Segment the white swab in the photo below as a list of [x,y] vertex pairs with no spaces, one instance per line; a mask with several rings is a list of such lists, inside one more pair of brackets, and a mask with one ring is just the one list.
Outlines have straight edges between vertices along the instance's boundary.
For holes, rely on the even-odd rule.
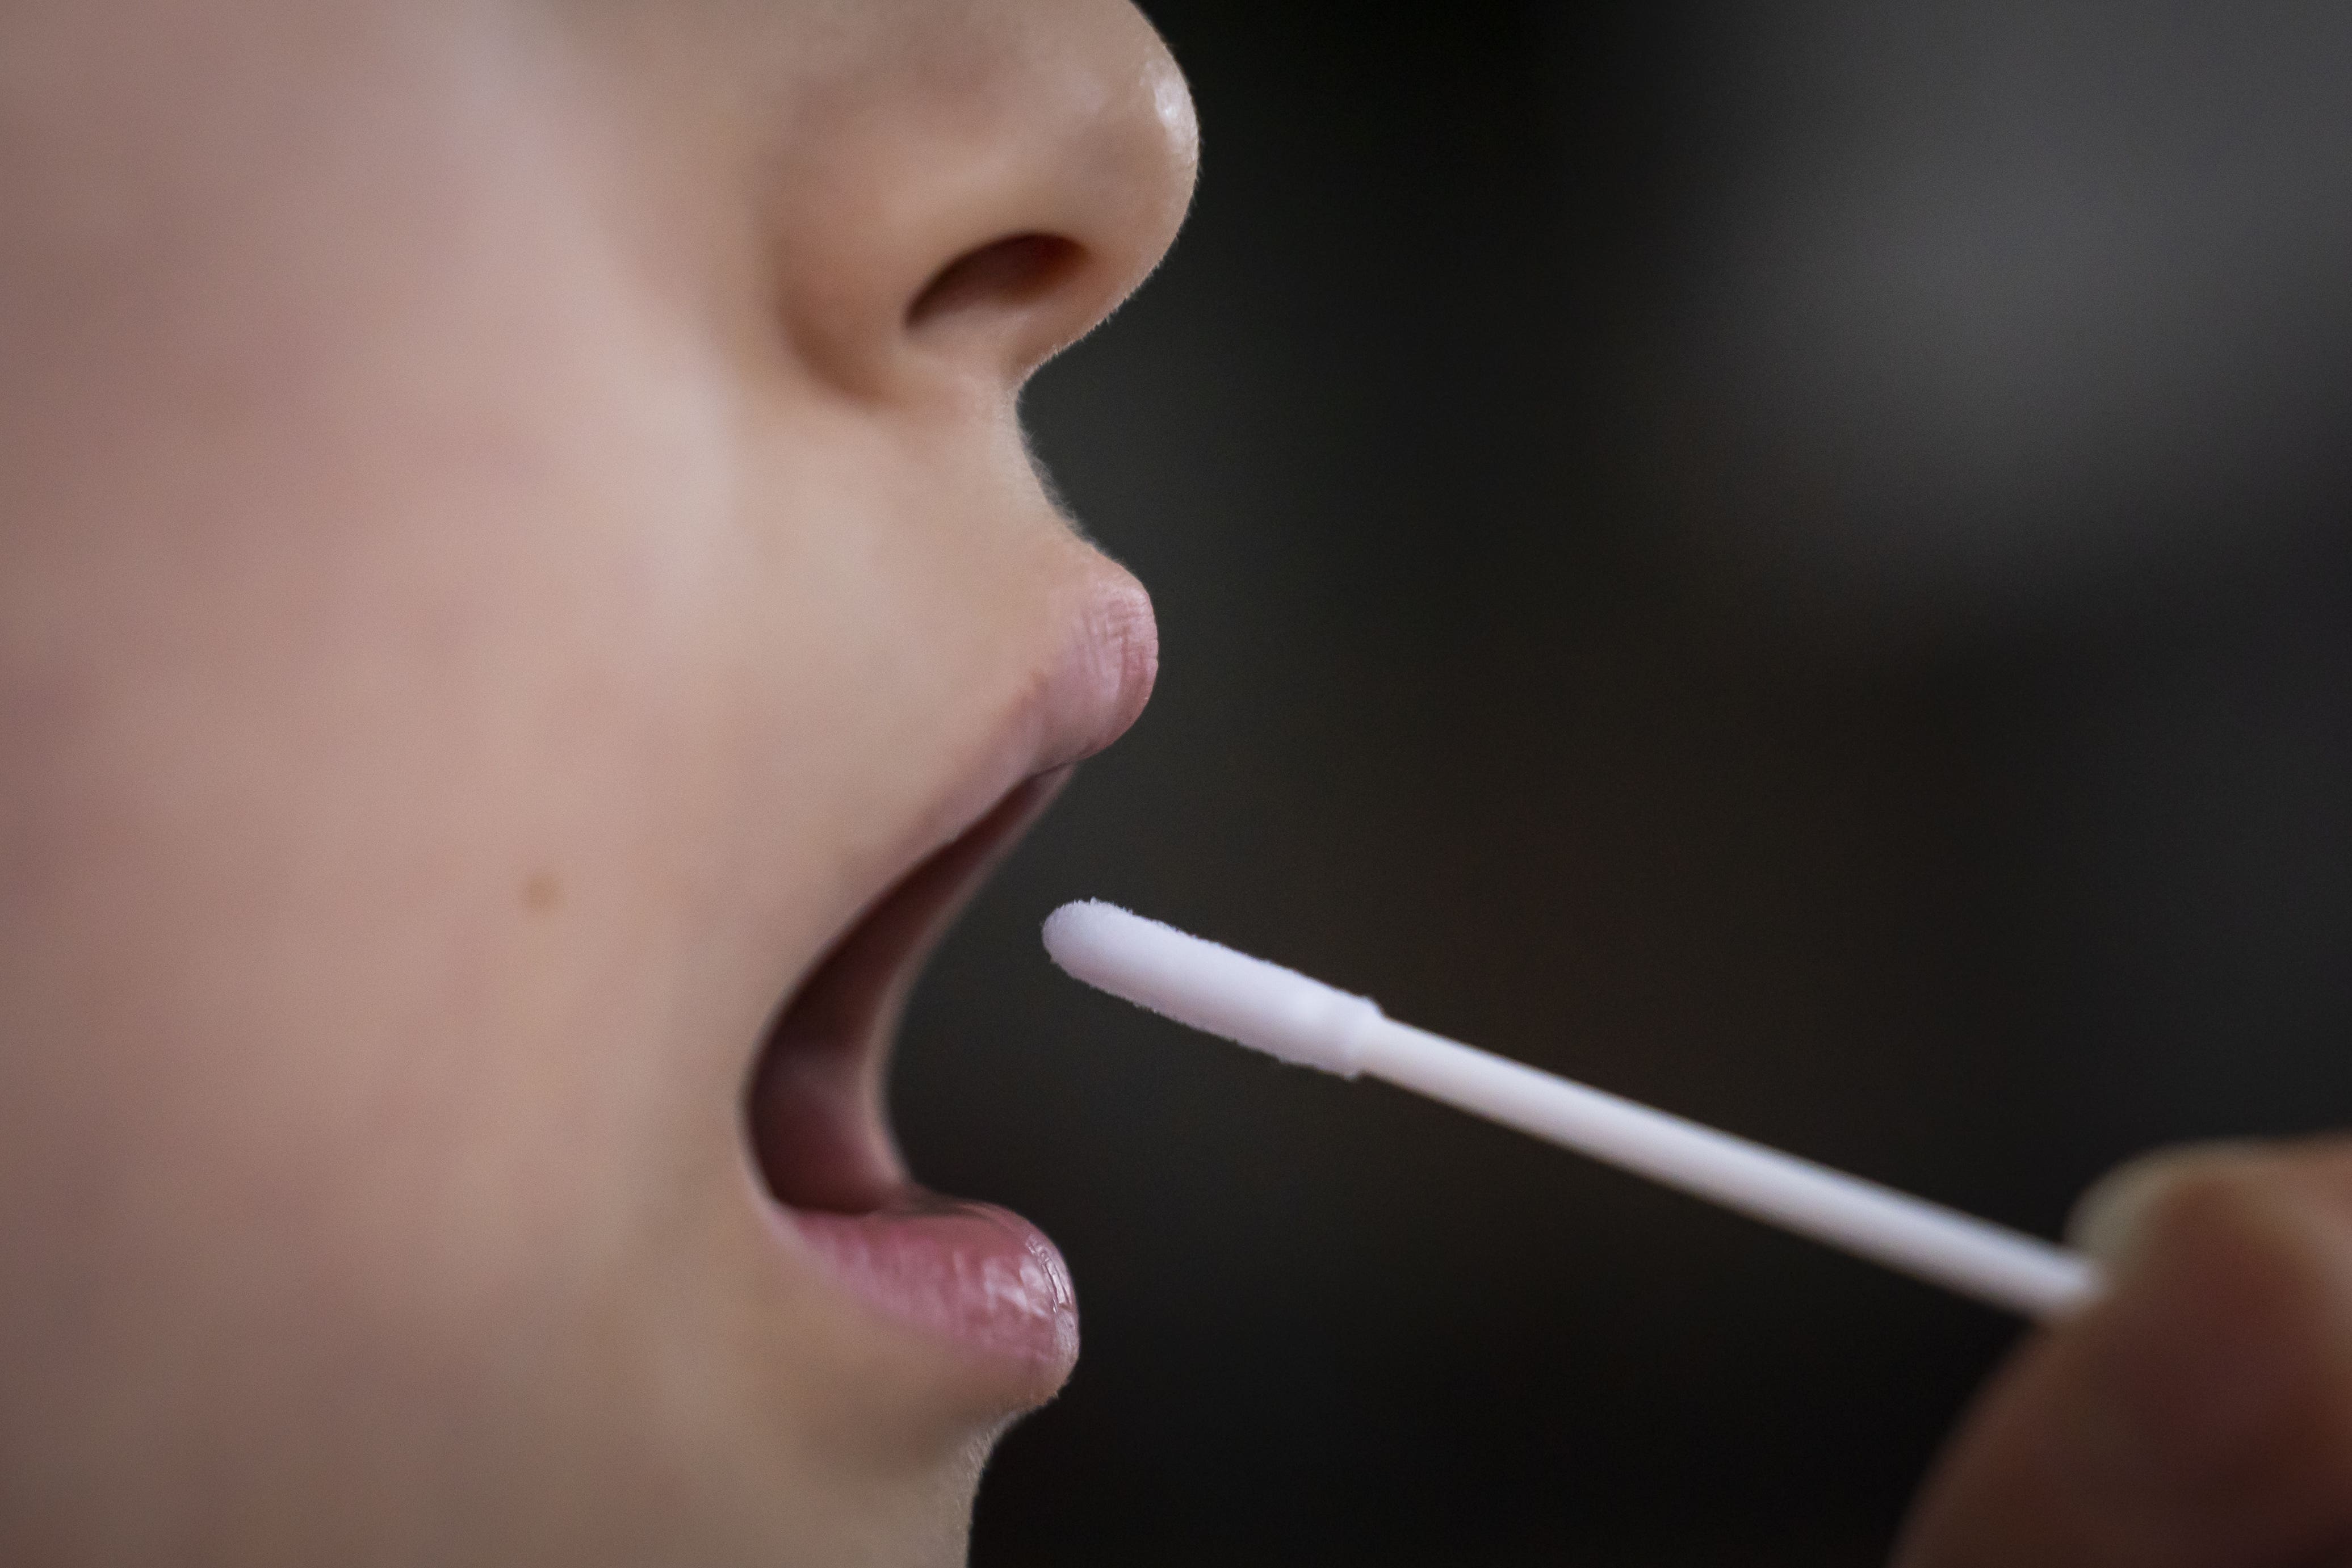
[[2084,1303],[2099,1286],[2095,1268],[2085,1258],[2053,1244],[1390,1020],[1372,1001],[1097,900],[1064,905],[1044,925],[1045,946],[1063,970],[1090,984],[1177,1021],[1293,1062],[1351,1078],[1365,1073],[1996,1306],[2037,1319],[2058,1316]]

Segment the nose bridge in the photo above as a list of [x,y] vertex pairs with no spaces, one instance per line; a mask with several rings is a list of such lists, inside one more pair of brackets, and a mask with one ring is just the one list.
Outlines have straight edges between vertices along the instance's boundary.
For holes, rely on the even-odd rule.
[[914,0],[870,8],[871,42],[839,55],[840,69],[799,96],[776,193],[785,323],[803,355],[825,376],[869,395],[938,378],[982,377],[1010,384],[1094,325],[1146,277],[1172,239],[1191,198],[1198,137],[1181,74],[1148,22],[1123,0]]

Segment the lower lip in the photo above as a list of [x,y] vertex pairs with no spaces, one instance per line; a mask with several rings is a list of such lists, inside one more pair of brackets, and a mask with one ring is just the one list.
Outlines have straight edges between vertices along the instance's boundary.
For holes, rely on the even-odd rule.
[[1077,1309],[1067,1267],[1051,1241],[1032,1224],[1002,1208],[916,1194],[883,1209],[863,1215],[788,1210],[796,1230],[853,1294],[893,1319],[992,1358],[1012,1358],[1060,1379],[1075,1364],[1078,1342]]

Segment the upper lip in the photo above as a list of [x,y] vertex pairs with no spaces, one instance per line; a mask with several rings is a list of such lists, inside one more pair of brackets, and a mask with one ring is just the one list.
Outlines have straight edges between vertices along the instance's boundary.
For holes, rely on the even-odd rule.
[[861,1212],[904,1200],[911,1185],[889,1133],[882,1100],[889,1043],[921,963],[986,876],[1053,798],[1074,763],[1116,740],[1140,711],[1156,674],[1156,639],[1149,600],[1131,579],[1105,573],[1069,605],[1051,642],[973,763],[945,781],[866,900],[803,975],[775,1014],[747,1089],[746,1121],[751,1147],[770,1194],[786,1206]]

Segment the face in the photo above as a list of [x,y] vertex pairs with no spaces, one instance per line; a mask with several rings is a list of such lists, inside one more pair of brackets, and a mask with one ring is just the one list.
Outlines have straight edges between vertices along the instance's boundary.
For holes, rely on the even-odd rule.
[[1076,1349],[1068,1283],[1048,1245],[1014,1217],[915,1193],[881,1120],[882,1050],[920,951],[1071,763],[1113,738],[1145,700],[1155,651],[1144,595],[1055,512],[1026,460],[1013,401],[1027,373],[1107,313],[1156,263],[1189,200],[1195,136],[1181,79],[1145,22],[1114,0],[32,1],[0,17],[0,1556],[24,1562],[960,1563],[976,1471],[996,1433],[1059,1386]]

